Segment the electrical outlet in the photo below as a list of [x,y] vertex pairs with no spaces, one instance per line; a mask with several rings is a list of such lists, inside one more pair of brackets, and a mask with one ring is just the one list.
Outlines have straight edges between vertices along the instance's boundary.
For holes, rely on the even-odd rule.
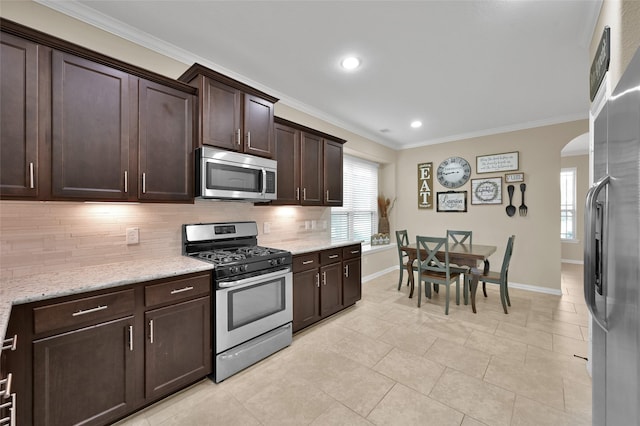
[[263,225],[263,233],[265,234],[269,234],[271,231],[271,223],[269,222],[264,222]]
[[131,227],[133,228],[126,228],[126,243],[127,245],[131,245],[138,244],[139,242],[139,228],[135,227]]

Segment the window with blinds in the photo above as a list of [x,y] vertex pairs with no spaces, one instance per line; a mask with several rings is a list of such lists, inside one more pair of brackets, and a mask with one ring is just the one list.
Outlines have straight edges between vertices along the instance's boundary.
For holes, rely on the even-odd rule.
[[561,239],[566,240],[574,240],[576,237],[576,181],[577,168],[563,168],[560,175],[561,191]]
[[331,208],[331,236],[332,242],[338,242],[352,240],[363,240],[365,245],[370,243],[371,235],[377,231],[377,205],[378,183],[378,164],[344,154],[343,163],[343,206]]

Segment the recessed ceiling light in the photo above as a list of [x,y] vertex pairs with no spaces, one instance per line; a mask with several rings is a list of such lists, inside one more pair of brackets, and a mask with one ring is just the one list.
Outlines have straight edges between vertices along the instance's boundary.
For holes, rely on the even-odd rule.
[[418,120],[414,120],[416,121],[411,122],[411,124],[410,124],[412,128],[418,128],[422,126],[422,122]]
[[357,68],[360,66],[361,62],[357,57],[348,57],[344,59],[343,59],[341,63],[341,65],[344,69],[348,70],[352,70]]

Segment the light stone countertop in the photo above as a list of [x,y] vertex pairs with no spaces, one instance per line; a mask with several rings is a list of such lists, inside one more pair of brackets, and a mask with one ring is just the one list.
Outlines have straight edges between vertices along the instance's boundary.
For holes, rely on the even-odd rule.
[[329,241],[318,241],[297,240],[293,241],[274,242],[267,245],[270,247],[289,251],[294,255],[302,254],[317,251],[334,248],[347,246],[355,244],[361,244],[362,240],[356,240],[333,243]]
[[0,335],[4,340],[12,305],[26,303],[130,284],[198,272],[212,270],[214,265],[181,255],[171,257],[148,260],[138,260],[85,267],[59,272],[54,272],[21,277],[0,283]]

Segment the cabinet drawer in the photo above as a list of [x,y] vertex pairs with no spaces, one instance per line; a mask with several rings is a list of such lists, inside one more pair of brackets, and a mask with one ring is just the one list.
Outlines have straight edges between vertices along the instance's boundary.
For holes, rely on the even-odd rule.
[[338,262],[342,260],[342,248],[334,248],[336,249],[331,249],[320,252],[320,256],[321,264],[324,265],[333,263]]
[[83,298],[66,302],[39,307],[33,309],[34,321],[34,333],[38,334],[45,332],[72,326],[84,326],[119,317],[133,312],[135,304],[134,289],[130,289],[96,296]]
[[198,296],[206,295],[210,294],[211,288],[211,278],[209,274],[177,280],[174,280],[157,284],[145,286],[145,306],[147,307],[161,304],[169,302],[174,302],[191,298]]
[[356,258],[361,256],[361,245],[357,244],[359,245],[353,245],[345,247],[343,247],[342,252],[342,256],[344,260],[349,259]]
[[316,252],[310,253],[294,256],[293,259],[293,271],[294,273],[307,270],[312,269],[319,267],[319,260],[317,251]]

